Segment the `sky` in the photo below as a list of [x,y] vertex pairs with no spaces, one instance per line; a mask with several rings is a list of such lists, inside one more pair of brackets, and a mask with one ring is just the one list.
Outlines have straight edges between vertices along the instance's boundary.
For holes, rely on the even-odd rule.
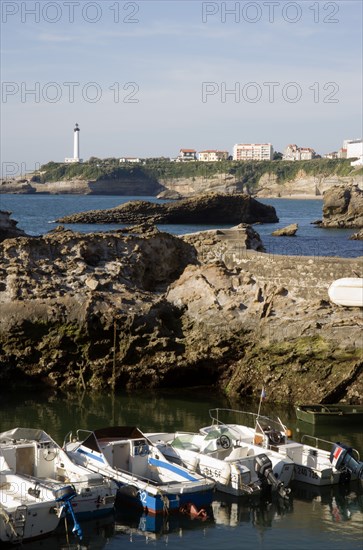
[[64,158],[73,156],[73,129],[76,122],[80,125],[80,153],[84,161],[91,157],[177,157],[180,148],[228,150],[232,155],[234,143],[272,143],[274,150],[281,151],[290,143],[313,148],[320,154],[338,150],[344,139],[362,138],[362,1],[356,1],[210,1],[189,0],[87,1],[1,1],[1,174],[9,176],[30,171],[49,161],[63,162]]

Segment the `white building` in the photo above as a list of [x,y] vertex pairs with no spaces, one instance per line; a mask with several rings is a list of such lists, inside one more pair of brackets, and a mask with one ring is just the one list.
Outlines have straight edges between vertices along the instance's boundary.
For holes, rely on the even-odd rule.
[[214,162],[218,161],[227,160],[229,155],[228,151],[210,150],[203,150],[205,151],[200,151],[198,154],[198,160],[204,162]]
[[123,157],[119,159],[120,164],[121,163],[140,163],[141,161],[141,159],[136,157]]
[[265,143],[263,144],[238,144],[234,145],[233,152],[233,160],[242,161],[255,160],[272,160],[273,156],[273,146],[269,143]]
[[71,158],[65,158],[65,163],[79,163],[84,161],[80,157],[80,138],[79,140],[80,129],[78,125],[78,123],[75,124],[74,133],[73,148],[74,156]]
[[180,149],[180,150],[179,154],[177,158],[177,162],[181,162],[196,161],[197,159],[197,154],[196,150],[192,149]]
[[363,165],[363,143],[362,139],[356,139],[354,140],[346,140],[343,145],[343,147],[346,146],[346,158],[355,158],[358,159],[350,164],[352,165]]
[[304,160],[310,160],[314,158],[316,154],[313,148],[306,147],[299,147],[295,144],[289,144],[285,149],[283,155],[283,160],[295,161]]

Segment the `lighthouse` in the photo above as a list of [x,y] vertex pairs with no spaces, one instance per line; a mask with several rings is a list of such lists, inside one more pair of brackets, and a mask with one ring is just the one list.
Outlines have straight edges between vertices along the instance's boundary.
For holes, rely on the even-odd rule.
[[80,129],[78,123],[76,123],[75,126],[74,130],[73,151],[73,157],[71,158],[65,158],[65,163],[77,163],[84,162],[80,158],[80,138],[79,140]]
[[75,162],[79,162],[79,135],[80,129],[78,125],[78,123],[75,124],[74,133],[74,158]]

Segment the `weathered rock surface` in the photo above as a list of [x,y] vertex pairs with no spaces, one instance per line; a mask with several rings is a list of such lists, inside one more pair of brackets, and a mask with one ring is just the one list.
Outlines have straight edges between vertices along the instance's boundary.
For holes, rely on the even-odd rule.
[[276,230],[272,232],[272,236],[295,236],[298,229],[298,224],[294,223],[296,224],[291,224],[283,228]]
[[[309,400],[331,402],[342,400],[360,402],[363,394],[362,317],[360,308],[343,308],[329,303],[327,289],[333,280],[361,272],[361,260],[333,258],[276,256],[251,250],[247,246],[259,247],[260,240],[251,228],[243,226],[227,231],[203,232],[179,238],[160,232],[148,225],[110,233],[78,234],[60,227],[43,237],[7,239],[0,244],[0,378],[2,383],[23,380],[41,381],[58,388],[76,387],[84,382],[88,388],[107,388],[111,385],[114,357],[116,366],[116,382],[119,387],[133,388],[217,385],[231,396],[258,396],[262,384],[268,385],[270,400],[290,402]],[[116,326],[116,350],[112,352]]]
[[322,227],[359,227],[363,227],[363,191],[356,185],[351,186],[336,186],[325,192],[323,198],[324,202],[323,207],[323,214]]
[[353,234],[349,237],[351,241],[352,240],[363,240],[363,229]]
[[10,218],[12,212],[4,211],[0,210],[0,242],[5,239],[20,236],[25,236],[25,232],[16,226],[18,222]]
[[144,201],[131,201],[112,209],[83,212],[58,219],[62,223],[121,223],[125,224],[146,222],[151,223],[182,224],[204,224],[257,223],[271,223],[279,221],[274,207],[260,203],[248,195],[241,194],[235,195],[213,194],[202,195],[169,203],[155,203]]

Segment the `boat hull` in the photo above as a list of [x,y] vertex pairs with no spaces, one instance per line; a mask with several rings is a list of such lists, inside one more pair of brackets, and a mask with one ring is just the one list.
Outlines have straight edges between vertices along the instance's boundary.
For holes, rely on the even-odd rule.
[[298,420],[315,425],[332,425],[336,423],[343,423],[347,422],[352,423],[363,423],[363,407],[359,406],[329,405],[301,405],[296,407],[296,416]]
[[328,293],[329,297],[332,302],[337,305],[349,307],[363,307],[363,278],[357,278],[344,278],[336,280],[329,286]]

